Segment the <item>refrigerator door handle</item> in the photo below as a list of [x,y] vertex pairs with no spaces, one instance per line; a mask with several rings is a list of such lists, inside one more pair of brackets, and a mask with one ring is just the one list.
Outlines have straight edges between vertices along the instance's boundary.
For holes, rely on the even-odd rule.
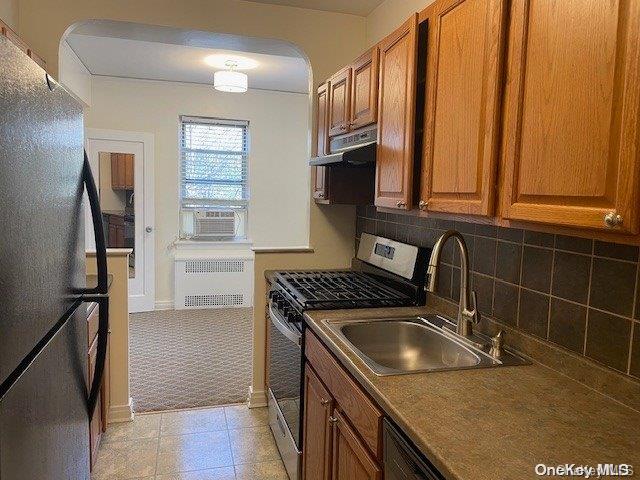
[[97,294],[106,295],[108,292],[108,279],[107,262],[106,245],[98,193],[86,151],[84,152],[83,181],[88,195],[92,219],[96,249],[97,273],[97,286],[93,288],[85,288],[82,293],[87,294]]
[[89,419],[92,419],[99,397],[103,379],[108,342],[109,314],[108,281],[106,246],[98,193],[86,151],[84,151],[83,180],[89,200],[94,231],[96,250],[97,272],[97,286],[93,288],[87,288],[83,290],[85,301],[94,301],[98,303],[99,311],[98,340],[95,370],[93,374],[87,404]]
[[99,316],[97,340],[97,348],[95,369],[92,376],[93,380],[91,385],[87,402],[87,406],[89,418],[91,420],[95,411],[101,388],[103,379],[108,344],[109,326],[109,298],[106,296],[97,296],[90,300],[97,301],[99,310],[98,314]]

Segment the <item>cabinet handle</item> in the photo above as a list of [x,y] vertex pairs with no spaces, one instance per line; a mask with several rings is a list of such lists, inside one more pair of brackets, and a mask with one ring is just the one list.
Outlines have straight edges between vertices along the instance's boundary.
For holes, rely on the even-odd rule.
[[613,211],[606,213],[604,217],[604,222],[608,227],[612,228],[623,224],[623,219],[621,215],[617,214]]
[[425,210],[427,207],[429,202],[427,201],[421,200],[419,203],[419,209],[421,210]]
[[327,399],[321,399],[321,405],[327,405],[331,403],[331,400]]
[[398,201],[396,204],[396,205],[398,208],[402,208],[406,206],[406,202],[404,201]]
[[318,198],[324,198],[324,194],[322,193],[318,193]]
[[335,427],[338,421],[336,417],[330,416],[328,420],[329,424],[333,427]]
[[343,124],[343,125],[340,126],[340,130],[344,130],[343,131],[347,130],[347,126]]

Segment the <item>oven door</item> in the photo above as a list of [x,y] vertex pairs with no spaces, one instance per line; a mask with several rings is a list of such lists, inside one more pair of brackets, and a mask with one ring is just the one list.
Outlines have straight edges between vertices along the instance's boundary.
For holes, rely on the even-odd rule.
[[295,326],[284,319],[270,304],[269,309],[269,368],[268,372],[269,392],[268,398],[269,410],[269,423],[286,469],[291,480],[295,480],[299,478],[301,454],[301,399],[303,363],[303,336],[301,331]]

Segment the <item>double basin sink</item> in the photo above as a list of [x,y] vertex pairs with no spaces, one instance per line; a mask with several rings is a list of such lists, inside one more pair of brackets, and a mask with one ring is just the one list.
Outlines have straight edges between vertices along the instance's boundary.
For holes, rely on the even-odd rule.
[[437,314],[403,318],[350,320],[326,320],[325,322],[334,333],[350,346],[372,371],[379,375],[392,375],[423,372],[484,368],[528,364],[526,360],[511,352],[503,349],[499,354],[490,354],[490,339],[481,335],[476,334],[470,339],[455,334],[455,325],[447,319]]

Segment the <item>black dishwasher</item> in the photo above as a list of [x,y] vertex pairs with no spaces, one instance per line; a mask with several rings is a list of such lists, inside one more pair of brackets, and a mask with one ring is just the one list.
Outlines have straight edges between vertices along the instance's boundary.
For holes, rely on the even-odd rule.
[[384,476],[385,480],[441,480],[444,478],[410,443],[398,429],[390,422],[384,418]]

